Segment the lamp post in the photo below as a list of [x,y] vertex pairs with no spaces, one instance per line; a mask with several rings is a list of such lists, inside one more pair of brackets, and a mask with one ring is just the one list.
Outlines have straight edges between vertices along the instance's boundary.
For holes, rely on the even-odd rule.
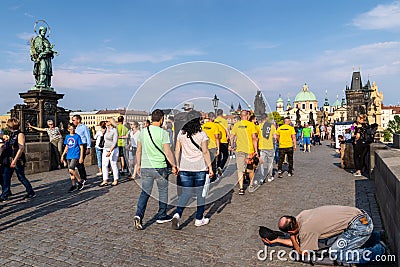
[[216,115],[218,106],[219,99],[217,97],[215,93],[213,100],[212,98],[212,101],[215,112],[215,116]]

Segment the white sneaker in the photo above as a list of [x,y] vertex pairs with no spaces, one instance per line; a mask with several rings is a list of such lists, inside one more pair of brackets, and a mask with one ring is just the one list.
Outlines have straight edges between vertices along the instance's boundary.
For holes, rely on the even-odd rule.
[[223,173],[221,168],[219,167],[218,166],[217,171],[218,175],[221,176],[222,176]]
[[97,174],[96,172],[96,176],[102,176],[103,175],[102,172],[98,172]]
[[209,223],[209,218],[206,218],[204,216],[202,220],[197,220],[196,218],[195,222],[195,226],[197,226],[197,227],[205,225]]
[[177,230],[180,228],[180,217],[178,213],[175,213],[172,219],[172,229]]
[[272,182],[274,179],[274,177],[270,177],[266,180],[269,182]]

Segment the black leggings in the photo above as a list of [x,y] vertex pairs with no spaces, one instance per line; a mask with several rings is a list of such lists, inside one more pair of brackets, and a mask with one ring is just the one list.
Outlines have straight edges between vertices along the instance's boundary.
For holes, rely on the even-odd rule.
[[363,142],[358,142],[358,143],[354,145],[353,150],[354,148],[354,160],[355,168],[356,170],[360,170],[362,171],[364,167],[367,167],[367,161],[366,156],[368,152],[369,148],[369,144],[361,143]]

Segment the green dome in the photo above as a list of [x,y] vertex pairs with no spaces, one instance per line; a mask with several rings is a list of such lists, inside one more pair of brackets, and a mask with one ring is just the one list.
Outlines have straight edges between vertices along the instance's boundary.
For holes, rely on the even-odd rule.
[[315,96],[312,92],[310,92],[307,85],[306,84],[302,87],[302,91],[299,93],[297,95],[294,101],[295,102],[300,102],[313,101],[317,101],[317,100]]
[[279,103],[283,103],[284,102],[282,98],[281,97],[280,95],[276,102]]
[[337,99],[336,100],[332,105],[332,107],[340,107],[342,105],[340,101]]

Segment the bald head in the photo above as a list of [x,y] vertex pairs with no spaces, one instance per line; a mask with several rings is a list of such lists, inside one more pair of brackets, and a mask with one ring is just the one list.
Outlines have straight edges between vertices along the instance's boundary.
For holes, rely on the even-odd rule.
[[240,114],[242,120],[248,120],[249,116],[249,114],[247,110],[242,110]]
[[278,222],[278,227],[281,231],[285,232],[294,231],[297,229],[297,221],[295,217],[293,216],[285,215],[280,218]]

